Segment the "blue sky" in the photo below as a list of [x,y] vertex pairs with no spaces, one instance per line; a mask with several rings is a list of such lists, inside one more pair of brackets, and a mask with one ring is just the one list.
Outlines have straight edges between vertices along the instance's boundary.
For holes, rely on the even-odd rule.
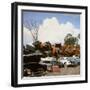
[[42,24],[45,19],[48,18],[56,17],[59,22],[60,23],[64,23],[65,24],[67,22],[71,22],[74,26],[75,28],[80,29],[80,14],[77,14],[65,13],[60,12],[62,13],[58,12],[59,13],[48,12],[38,12],[34,11],[36,12],[32,11],[24,11],[22,12],[23,14],[23,23],[26,27],[26,22],[30,22],[30,20],[34,20],[34,21],[38,22],[39,25]]
[[[53,44],[54,43],[62,43],[62,44],[64,43],[64,39],[67,34],[69,33],[76,37],[77,37],[77,36],[80,32],[80,14],[73,13],[75,14],[70,13],[54,12],[47,12],[31,11],[25,11],[21,12],[23,13],[23,22],[24,30],[23,28],[24,33],[23,34],[24,38],[23,42],[25,46],[28,42],[29,44],[33,42],[33,40],[34,40],[30,31],[31,29],[33,34],[34,34],[33,28],[29,29],[28,26],[27,22],[29,23],[34,21],[37,22],[40,26],[38,30],[38,40],[44,43],[44,42],[49,41]],[[32,19],[33,21],[31,21]]]

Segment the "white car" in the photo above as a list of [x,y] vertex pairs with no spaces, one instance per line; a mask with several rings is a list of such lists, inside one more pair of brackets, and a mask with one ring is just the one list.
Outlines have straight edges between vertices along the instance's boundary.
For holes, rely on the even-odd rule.
[[56,59],[57,58],[51,57],[47,57],[45,58],[41,58],[40,64],[43,64],[52,65],[54,61],[55,63]]
[[47,66],[47,70],[51,71],[50,70],[52,69],[52,65],[56,62],[56,58],[52,57],[47,57],[45,58],[41,58],[41,62],[40,60],[39,64],[46,65]]
[[63,57],[58,60],[62,65],[67,65],[68,66],[72,64],[68,59],[67,57]]
[[80,65],[80,58],[78,57],[69,57],[68,59],[72,64],[73,65]]

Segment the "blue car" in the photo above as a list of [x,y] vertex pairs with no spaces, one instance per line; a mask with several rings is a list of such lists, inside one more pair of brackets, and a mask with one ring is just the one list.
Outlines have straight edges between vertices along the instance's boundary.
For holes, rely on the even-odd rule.
[[80,58],[76,57],[76,58],[71,57],[73,58],[70,58],[69,60],[72,64],[73,65],[80,65]]

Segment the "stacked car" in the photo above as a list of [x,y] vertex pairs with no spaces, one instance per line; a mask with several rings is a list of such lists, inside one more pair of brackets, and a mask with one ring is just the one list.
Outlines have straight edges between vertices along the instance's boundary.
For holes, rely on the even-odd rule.
[[45,74],[47,67],[46,65],[43,65],[39,63],[41,59],[40,58],[42,57],[42,53],[38,52],[35,52],[35,53],[23,55],[23,68],[24,66],[23,71],[23,76],[33,76],[31,77],[36,76],[41,76],[45,75]]

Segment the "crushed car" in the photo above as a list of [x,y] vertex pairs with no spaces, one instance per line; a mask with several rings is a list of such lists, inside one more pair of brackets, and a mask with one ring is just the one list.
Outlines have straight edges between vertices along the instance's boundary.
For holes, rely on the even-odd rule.
[[23,71],[23,76],[29,76],[33,77],[37,76],[41,76],[45,75],[46,69],[47,71],[47,66],[45,65],[43,65],[39,63],[41,59],[40,58],[42,57],[42,53],[39,52],[35,52],[35,53],[23,55],[23,68],[24,66]]

